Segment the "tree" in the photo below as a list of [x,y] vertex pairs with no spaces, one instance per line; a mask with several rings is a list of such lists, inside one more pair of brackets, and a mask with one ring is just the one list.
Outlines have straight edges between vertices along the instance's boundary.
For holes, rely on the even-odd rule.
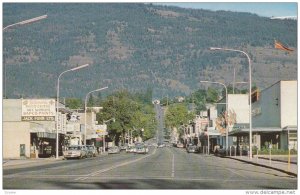
[[194,114],[195,113],[189,113],[187,107],[182,103],[179,103],[170,105],[167,110],[165,120],[166,127],[169,128],[173,129],[173,132],[177,132],[179,134],[179,138],[180,137],[185,133],[183,129],[184,128],[179,128],[183,125],[189,124],[189,120],[191,120],[195,117]]
[[97,119],[100,125],[104,121],[115,117],[115,122],[108,124],[109,136],[116,142],[114,143],[119,143],[120,137],[125,138],[125,134],[129,131],[134,129],[134,128],[139,130],[144,129],[144,138],[148,139],[154,136],[155,124],[155,116],[153,106],[148,104],[144,104],[140,102],[135,101],[133,95],[125,91],[119,91],[114,94],[108,97],[104,100],[102,104],[103,108],[102,112],[97,114]]
[[77,98],[66,98],[66,107],[69,107],[71,109],[78,109],[83,107],[83,103],[81,99]]
[[182,103],[176,103],[178,104],[174,104],[170,105],[166,113],[165,122],[166,126],[169,127],[174,127],[178,128],[181,125],[190,123],[189,122],[190,119],[191,121],[194,117],[194,114],[192,113],[188,113],[188,110],[186,106]]
[[90,94],[88,99],[87,106],[87,107],[91,107],[94,106],[94,101],[95,103],[94,98],[92,94]]
[[206,96],[207,96],[206,101],[209,103],[214,103],[218,101],[218,93],[216,89],[208,87],[210,88],[207,89]]

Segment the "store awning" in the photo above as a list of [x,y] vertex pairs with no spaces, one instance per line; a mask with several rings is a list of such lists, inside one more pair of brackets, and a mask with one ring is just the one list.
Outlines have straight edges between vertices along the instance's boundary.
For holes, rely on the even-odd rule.
[[[269,133],[280,132],[284,130],[278,127],[256,127],[251,129],[252,133]],[[231,131],[230,131],[228,135],[232,136],[243,135],[249,134],[249,127],[247,128],[243,128],[235,129]]]
[[296,126],[290,125],[292,126],[287,126],[283,128],[283,131],[297,131],[298,129],[298,127]]

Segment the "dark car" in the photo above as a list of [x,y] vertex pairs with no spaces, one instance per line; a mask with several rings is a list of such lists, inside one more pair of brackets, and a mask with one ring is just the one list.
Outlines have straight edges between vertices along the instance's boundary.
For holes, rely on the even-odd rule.
[[87,156],[90,157],[96,157],[96,155],[97,151],[95,146],[91,145],[86,145],[87,151]]

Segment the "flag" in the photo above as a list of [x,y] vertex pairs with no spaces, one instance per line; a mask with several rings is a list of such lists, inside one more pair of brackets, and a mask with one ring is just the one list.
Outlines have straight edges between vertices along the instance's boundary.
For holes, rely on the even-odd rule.
[[275,40],[274,47],[277,49],[279,49],[291,52],[291,51],[295,51],[293,49],[289,48],[281,43],[279,41]]

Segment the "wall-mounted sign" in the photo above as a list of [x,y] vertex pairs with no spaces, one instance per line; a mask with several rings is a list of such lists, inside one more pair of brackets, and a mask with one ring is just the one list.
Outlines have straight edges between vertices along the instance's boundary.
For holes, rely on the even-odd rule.
[[96,134],[101,136],[102,135],[107,135],[108,134],[107,131],[107,125],[105,124],[101,125],[95,125],[95,132]]
[[25,99],[23,100],[22,101],[22,109],[21,120],[24,121],[55,121],[55,114],[56,116],[55,107],[55,100],[53,99]]

